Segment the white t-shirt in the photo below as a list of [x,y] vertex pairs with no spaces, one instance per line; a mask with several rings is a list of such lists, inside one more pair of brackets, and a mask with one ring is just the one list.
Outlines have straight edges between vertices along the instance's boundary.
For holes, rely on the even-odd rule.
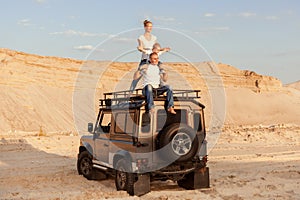
[[145,73],[143,75],[143,87],[147,86],[146,85],[150,84],[154,87],[152,88],[158,88],[160,83],[160,74],[159,74],[160,72],[159,67],[156,65],[149,64],[147,69]]
[[[144,49],[148,50],[152,50],[154,44],[156,43],[157,37],[153,35],[151,35],[151,39],[149,40],[146,39],[144,35],[142,35],[138,38],[143,44]],[[148,54],[142,53],[142,57],[141,60],[146,59],[147,59],[148,56],[146,55]]]

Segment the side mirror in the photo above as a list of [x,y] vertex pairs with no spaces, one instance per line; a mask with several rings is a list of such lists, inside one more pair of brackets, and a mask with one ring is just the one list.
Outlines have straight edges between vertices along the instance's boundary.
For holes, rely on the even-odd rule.
[[93,131],[93,123],[88,123],[88,132],[92,133]]

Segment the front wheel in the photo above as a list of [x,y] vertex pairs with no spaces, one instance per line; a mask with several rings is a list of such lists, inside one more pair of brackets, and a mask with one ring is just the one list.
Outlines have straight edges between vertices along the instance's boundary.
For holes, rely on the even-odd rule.
[[92,161],[92,157],[89,153],[88,151],[84,151],[80,153],[78,158],[77,167],[78,172],[81,176],[81,174],[86,178],[89,180],[93,180],[95,175],[95,170],[94,172]]

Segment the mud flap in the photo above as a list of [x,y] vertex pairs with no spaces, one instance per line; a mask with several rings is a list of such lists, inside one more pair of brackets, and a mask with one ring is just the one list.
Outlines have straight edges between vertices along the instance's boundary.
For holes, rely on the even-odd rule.
[[201,168],[197,173],[196,171],[194,177],[195,189],[204,188],[208,188],[210,187],[209,174],[209,168],[207,167],[203,168]]
[[209,169],[208,167],[204,167],[186,175],[185,176],[184,178],[178,181],[178,185],[186,189],[193,189],[208,188],[210,187],[209,174]]
[[145,194],[149,192],[150,192],[150,175],[148,174],[141,174],[137,176],[137,179],[139,179],[135,182],[133,187],[134,191],[134,195],[140,196]]

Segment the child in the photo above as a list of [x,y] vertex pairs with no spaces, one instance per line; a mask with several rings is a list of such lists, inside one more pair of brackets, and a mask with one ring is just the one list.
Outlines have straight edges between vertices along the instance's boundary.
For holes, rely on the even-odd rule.
[[150,63],[149,55],[153,52],[157,53],[158,55],[159,56],[163,54],[165,52],[171,51],[170,50],[170,48],[169,47],[161,48],[160,44],[159,43],[155,43],[152,48],[152,50],[142,50],[143,53],[146,54],[147,58],[146,56],[144,63],[142,64],[141,63],[139,67],[143,65],[144,64],[146,64]]

